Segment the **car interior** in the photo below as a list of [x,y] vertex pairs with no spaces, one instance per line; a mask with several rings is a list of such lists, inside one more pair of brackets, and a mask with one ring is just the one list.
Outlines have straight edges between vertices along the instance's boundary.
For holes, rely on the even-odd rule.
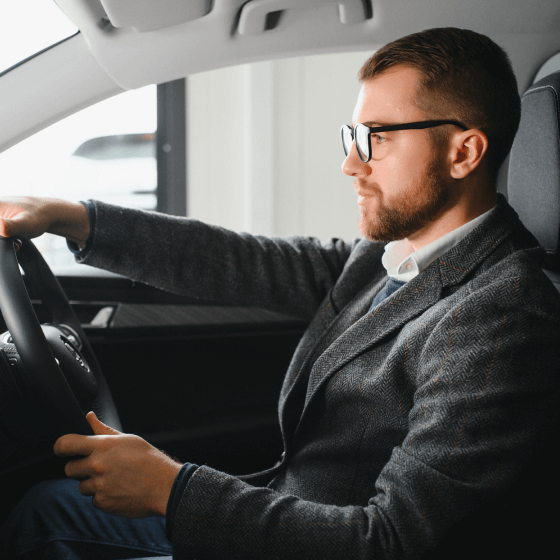
[[[362,62],[380,46],[399,37],[428,28],[450,26],[471,29],[489,36],[509,53],[522,97],[522,120],[511,152],[499,174],[498,187],[546,251],[545,272],[560,292],[560,3],[552,0],[308,0],[46,0],[70,26],[67,35],[0,70],[0,196],[35,194],[1,173],[13,153],[40,178],[49,172],[41,154],[49,140],[32,140],[90,109],[145,90],[153,110],[153,120],[128,129],[109,128],[72,142],[45,195],[87,201],[90,181],[73,188],[71,178],[86,175],[101,162],[107,163],[107,182],[100,197],[175,215],[193,217],[238,230],[267,235],[314,235],[322,238],[358,236],[355,195],[339,169],[343,159],[338,127],[350,121],[359,85],[355,76]],[[283,450],[277,415],[277,402],[283,376],[307,323],[301,319],[270,310],[238,306],[171,293],[111,273],[58,262],[46,241],[26,242],[15,254],[12,239],[0,241],[0,394],[0,477],[13,490],[0,502],[0,523],[30,486],[42,480],[63,477],[64,462],[52,454],[52,441],[70,430],[87,430],[83,413],[91,408],[111,426],[140,436],[177,459],[210,466],[239,476],[275,465]],[[557,419],[551,419],[551,430],[543,436],[543,451],[506,493],[453,528],[429,558],[474,558],[483,548],[488,557],[544,553],[553,542],[558,514],[548,506],[559,499],[555,456]],[[47,424],[19,385],[18,362],[35,363],[30,379],[51,419]],[[138,166],[141,158],[147,166],[132,172],[136,181],[125,194],[117,191],[127,172],[118,167],[123,162]],[[12,25],[24,29],[37,15],[29,8],[24,19]],[[79,360],[87,361],[95,379],[84,374]],[[68,348],[76,361],[64,364]],[[27,170],[15,163],[16,177]]]

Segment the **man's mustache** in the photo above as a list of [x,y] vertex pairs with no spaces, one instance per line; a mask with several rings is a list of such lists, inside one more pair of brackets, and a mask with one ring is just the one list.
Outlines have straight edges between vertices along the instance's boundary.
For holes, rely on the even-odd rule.
[[378,183],[366,183],[358,179],[354,179],[353,183],[353,187],[356,192],[360,195],[364,195],[368,196],[375,195],[381,196],[382,192],[380,187]]

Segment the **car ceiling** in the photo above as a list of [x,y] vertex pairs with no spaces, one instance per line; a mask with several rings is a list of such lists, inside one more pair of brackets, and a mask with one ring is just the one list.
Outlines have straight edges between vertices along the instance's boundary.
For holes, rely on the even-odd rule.
[[[151,83],[160,83],[201,71],[234,64],[305,54],[324,53],[343,50],[368,50],[406,34],[432,27],[451,26],[469,28],[499,39],[510,50],[533,35],[558,37],[560,27],[560,3],[555,0],[426,0],[237,0],[141,0],[56,0],[59,5],[82,31],[93,54],[101,66],[116,83],[127,89]],[[171,25],[160,14],[175,13],[180,21],[179,7],[195,6],[182,16],[194,18],[181,24]],[[267,14],[278,14],[278,20],[274,29],[264,30],[262,24]],[[345,12],[352,23],[342,23]],[[162,26],[160,29],[144,31],[138,29]]]
[[560,49],[560,1],[552,0],[371,0],[180,0],[54,0],[81,31],[79,35],[49,50],[0,78],[0,116],[3,126],[0,132],[0,151],[61,118],[93,103],[122,91],[154,83],[162,83],[203,71],[237,64],[294,56],[335,52],[374,50],[383,44],[401,36],[431,27],[450,26],[468,28],[489,35],[509,52],[522,92],[528,87],[541,64]]

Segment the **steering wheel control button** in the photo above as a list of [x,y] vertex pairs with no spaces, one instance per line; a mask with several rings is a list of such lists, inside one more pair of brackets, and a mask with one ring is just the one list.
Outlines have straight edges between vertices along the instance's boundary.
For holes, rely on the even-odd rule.
[[82,344],[80,339],[77,333],[70,327],[66,325],[62,324],[58,325],[58,329],[63,333],[74,347],[79,351],[82,349]]
[[5,345],[0,344],[0,349],[2,349],[7,355],[14,356],[18,356],[18,353],[16,348],[15,345],[11,344]]
[[79,364],[87,371],[89,371],[89,369],[79,353],[73,346],[70,341],[63,336],[60,337],[63,343],[70,353]]
[[1,335],[1,336],[0,340],[5,344],[13,344],[13,339],[9,331],[6,332]]
[[89,410],[98,390],[97,381],[94,374],[86,360],[82,354],[72,343],[69,338],[63,330],[57,326],[44,324],[41,327],[59,368],[62,373],[80,406],[85,411]]
[[23,397],[23,393],[20,373],[18,367],[18,360],[15,358],[9,358],[1,348],[0,351],[0,408],[2,408],[1,404],[4,399],[13,399],[13,397]]

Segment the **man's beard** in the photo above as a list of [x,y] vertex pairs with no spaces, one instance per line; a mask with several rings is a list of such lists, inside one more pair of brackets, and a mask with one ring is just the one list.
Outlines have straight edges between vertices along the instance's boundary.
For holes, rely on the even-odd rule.
[[394,206],[389,207],[383,203],[383,194],[376,188],[376,194],[379,198],[379,206],[373,219],[368,218],[366,209],[362,210],[360,221],[360,232],[366,237],[375,241],[394,241],[406,238],[418,231],[437,218],[449,200],[450,196],[450,191],[445,181],[441,168],[441,160],[435,158],[430,164],[422,181],[422,185],[414,192],[404,193]]

